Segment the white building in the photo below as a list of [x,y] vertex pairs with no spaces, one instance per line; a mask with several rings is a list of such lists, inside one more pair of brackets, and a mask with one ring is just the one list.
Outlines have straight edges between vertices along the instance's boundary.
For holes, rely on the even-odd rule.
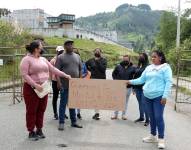
[[46,21],[47,17],[51,15],[47,15],[44,11],[45,10],[39,9],[22,9],[20,10],[14,10],[11,14],[11,15],[17,23],[21,25],[22,27],[27,28],[44,28],[48,27],[48,25]]

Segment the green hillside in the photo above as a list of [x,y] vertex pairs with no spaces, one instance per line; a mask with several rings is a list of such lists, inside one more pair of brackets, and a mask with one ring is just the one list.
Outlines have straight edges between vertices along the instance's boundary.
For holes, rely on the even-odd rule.
[[[123,4],[116,8],[117,9],[113,12],[103,13],[99,13],[93,16],[85,17],[78,18],[76,21],[76,25],[83,28],[91,30],[115,30],[117,31],[119,40],[121,40],[135,43],[135,45],[138,40],[142,40],[142,43],[144,43],[143,47],[147,48],[150,47],[153,40],[153,38],[159,30],[159,27],[160,17],[163,11],[159,11],[151,10],[150,6],[145,4],[141,4],[137,6],[135,6],[128,4]],[[133,34],[133,39],[132,37]],[[139,37],[141,36],[142,38]]]
[[[116,45],[108,44],[100,42],[96,42],[91,40],[79,39],[74,39],[74,47],[78,48],[80,51],[81,56],[83,60],[86,60],[92,57],[93,57],[93,50],[96,48],[101,48],[103,51],[104,55],[108,60],[108,65],[109,67],[113,67],[114,65],[120,61],[120,56],[125,55],[127,54],[132,56],[133,57],[137,55],[136,53],[131,52],[126,48]],[[63,45],[63,44],[66,39],[62,38],[55,37],[53,38],[45,38],[45,41],[49,46],[54,45]],[[52,50],[48,52],[51,53],[55,53],[55,50]]]

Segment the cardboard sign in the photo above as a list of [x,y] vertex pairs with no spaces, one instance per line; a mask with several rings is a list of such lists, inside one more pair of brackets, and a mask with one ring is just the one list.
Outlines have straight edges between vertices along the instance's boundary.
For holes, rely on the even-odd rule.
[[121,110],[121,111],[125,109],[126,89],[126,85],[124,81],[108,80],[88,79],[90,80],[84,79],[71,79],[69,83],[69,102],[68,104],[69,108],[93,109],[108,110]]

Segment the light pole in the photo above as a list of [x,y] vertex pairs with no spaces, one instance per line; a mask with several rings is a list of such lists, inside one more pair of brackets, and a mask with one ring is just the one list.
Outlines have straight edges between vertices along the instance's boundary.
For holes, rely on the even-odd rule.
[[176,42],[176,46],[177,60],[177,73],[176,88],[175,102],[175,106],[174,109],[177,110],[176,106],[178,97],[178,92],[179,78],[179,73],[180,61],[179,57],[180,59],[180,24],[181,10],[181,0],[178,0],[178,9],[177,24],[177,31]]
[[180,45],[180,24],[181,10],[181,0],[178,0],[178,10],[177,23],[177,32],[176,41],[176,45],[177,51],[179,49]]

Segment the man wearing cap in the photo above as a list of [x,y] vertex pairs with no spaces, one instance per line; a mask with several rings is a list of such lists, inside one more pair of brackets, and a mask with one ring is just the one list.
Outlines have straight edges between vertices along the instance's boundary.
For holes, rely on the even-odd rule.
[[[70,75],[71,75],[72,78],[80,78],[81,74],[81,70],[82,66],[81,60],[79,56],[73,52],[73,45],[74,41],[69,39],[64,42],[64,45],[65,53],[62,54],[58,56],[56,63],[56,67],[60,70]],[[61,79],[57,81],[60,83],[61,83],[61,89],[60,93],[61,95],[59,113],[59,125],[58,130],[64,130],[65,117],[64,113],[65,115],[66,106],[68,102],[69,85],[69,81],[63,78],[59,78]],[[78,125],[77,122],[76,117],[76,113],[75,109],[69,109],[70,116],[71,122],[71,126],[77,128],[82,128],[82,126]]]
[[[57,85],[57,80],[55,75],[53,74],[51,74],[52,86],[53,94],[53,98],[52,102],[54,117],[55,120],[58,120],[57,106],[57,102],[59,91],[59,89]],[[62,46],[57,46],[56,49],[56,55],[50,62],[54,67],[58,56],[64,52],[64,47]]]

